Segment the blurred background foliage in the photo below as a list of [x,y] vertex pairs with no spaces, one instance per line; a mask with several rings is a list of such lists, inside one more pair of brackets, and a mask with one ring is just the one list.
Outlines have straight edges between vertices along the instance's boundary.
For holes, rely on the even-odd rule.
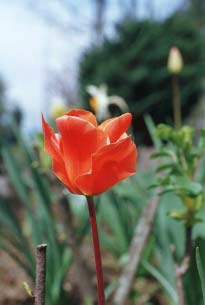
[[202,91],[202,79],[205,75],[204,47],[204,36],[195,21],[188,13],[184,14],[177,13],[163,22],[151,20],[139,21],[125,21],[116,27],[116,36],[111,39],[105,40],[103,44],[99,46],[93,46],[85,53],[80,65],[80,82],[82,97],[85,107],[88,108],[88,98],[85,92],[85,87],[89,84],[94,84],[99,85],[105,82],[108,86],[110,95],[118,94],[126,100],[134,117],[134,130],[138,133],[137,141],[143,143],[147,142],[147,133],[143,118],[144,114],[149,113],[152,117],[156,124],[161,122],[172,123],[172,94],[171,77],[167,69],[167,58],[170,48],[174,45],[180,49],[184,60],[185,65],[180,77],[183,118],[185,119],[196,104]]
[[11,125],[15,122],[19,128],[20,126],[22,121],[23,115],[22,110],[17,106],[12,107],[14,108],[9,108],[8,105],[8,100],[6,92],[6,86],[1,77],[0,79],[0,147],[6,142],[14,142],[16,141],[15,136],[11,128]]

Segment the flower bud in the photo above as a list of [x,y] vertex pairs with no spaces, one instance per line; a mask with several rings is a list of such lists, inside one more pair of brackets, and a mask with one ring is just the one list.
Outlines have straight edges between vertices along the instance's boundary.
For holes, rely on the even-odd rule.
[[172,74],[178,74],[182,71],[183,67],[183,59],[180,50],[176,47],[172,47],[170,50],[168,60],[168,71]]

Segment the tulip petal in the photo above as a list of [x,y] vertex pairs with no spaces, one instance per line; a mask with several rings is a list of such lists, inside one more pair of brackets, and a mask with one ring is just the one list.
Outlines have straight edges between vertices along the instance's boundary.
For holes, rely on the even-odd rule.
[[115,142],[126,132],[130,125],[131,124],[132,116],[130,113],[126,113],[118,117],[106,120],[101,124],[99,125],[99,129],[103,130],[109,136],[110,140],[111,143]]
[[77,117],[64,115],[56,120],[58,128],[61,134],[62,138],[62,147],[63,151],[66,170],[70,179],[74,186],[77,177],[91,170],[91,158],[92,154],[96,152],[100,148],[106,144],[106,135],[100,130],[96,128],[89,122]]
[[137,155],[136,148],[130,137],[127,138],[112,144],[102,147],[97,153],[93,155],[92,162],[92,172],[81,176],[76,179],[76,184],[83,194],[87,195],[96,195],[101,193],[105,191],[110,188],[117,183],[135,173],[136,171],[136,159]]
[[71,183],[69,179],[65,168],[65,164],[63,160],[60,162],[55,159],[53,159],[52,162],[52,167],[53,171],[59,180],[64,184],[65,184],[69,191],[76,194],[76,193],[79,194],[81,193],[78,188],[77,188],[73,185]]
[[45,141],[44,148],[45,152],[47,152],[51,157],[56,159],[60,161],[62,158],[60,152],[60,145],[59,136],[55,134],[53,130],[45,120],[42,114],[42,124]]
[[60,139],[59,135],[54,133],[53,129],[51,128],[42,115],[42,123],[45,142],[44,150],[51,156],[52,160],[53,170],[55,174],[61,182],[63,182],[71,192],[76,193],[76,189],[72,186],[70,182],[66,171],[65,164],[63,159],[61,150],[60,145],[61,147]]
[[71,116],[77,117],[82,119],[91,123],[92,125],[97,126],[97,123],[96,118],[92,112],[81,109],[74,109],[70,110],[70,111],[66,113],[66,115]]

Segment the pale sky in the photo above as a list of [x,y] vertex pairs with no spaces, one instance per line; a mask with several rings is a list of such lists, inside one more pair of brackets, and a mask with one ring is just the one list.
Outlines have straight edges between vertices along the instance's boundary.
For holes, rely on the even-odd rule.
[[[60,32],[56,27],[43,21],[38,15],[31,11],[24,0],[10,0],[4,1],[0,0],[0,75],[4,79],[7,86],[7,92],[8,96],[21,106],[24,112],[25,117],[23,126],[28,130],[40,128],[40,112],[46,112],[50,103],[47,99],[45,88],[47,71],[49,69],[57,70],[61,71],[65,64],[71,68],[69,69],[75,71],[76,64],[81,53],[89,43],[91,39],[91,33],[84,31],[76,33],[70,31],[67,33]],[[162,18],[169,14],[180,4],[181,0],[156,0],[153,1],[154,11],[154,16]],[[119,13],[119,7],[117,10],[116,0],[110,1],[107,17],[110,21],[115,20]],[[146,0],[140,0],[138,9],[139,15],[143,18],[147,13]],[[90,16],[89,9],[92,7],[84,4],[91,1],[89,1],[78,1],[82,6],[82,12],[89,20]],[[77,16],[70,16],[72,23],[74,17],[78,23]],[[111,34],[112,30],[111,22],[108,30]]]

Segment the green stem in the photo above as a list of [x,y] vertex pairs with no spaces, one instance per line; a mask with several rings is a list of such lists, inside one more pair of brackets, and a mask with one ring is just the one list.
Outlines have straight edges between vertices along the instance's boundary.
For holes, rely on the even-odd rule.
[[175,75],[174,74],[172,78],[173,94],[173,104],[174,120],[174,124],[176,129],[179,129],[181,126],[181,101],[180,90],[179,86],[178,77]]
[[192,227],[190,226],[186,226],[185,246],[185,252],[184,257],[179,266],[176,262],[175,264],[175,270],[176,284],[176,288],[178,297],[178,301],[179,305],[184,305],[186,304],[185,300],[185,296],[183,282],[183,278],[186,273],[188,270],[189,269],[192,252],[193,247],[192,242]]
[[100,249],[99,243],[98,230],[96,220],[95,210],[93,198],[92,196],[87,196],[86,198],[87,200],[89,212],[90,221],[92,232],[93,245],[95,258],[96,271],[97,279],[98,300],[98,305],[105,305],[104,287],[103,282],[103,276],[102,265]]
[[193,249],[192,236],[192,226],[188,225],[190,226],[186,226],[186,234],[185,249],[185,256],[189,257],[191,259]]

